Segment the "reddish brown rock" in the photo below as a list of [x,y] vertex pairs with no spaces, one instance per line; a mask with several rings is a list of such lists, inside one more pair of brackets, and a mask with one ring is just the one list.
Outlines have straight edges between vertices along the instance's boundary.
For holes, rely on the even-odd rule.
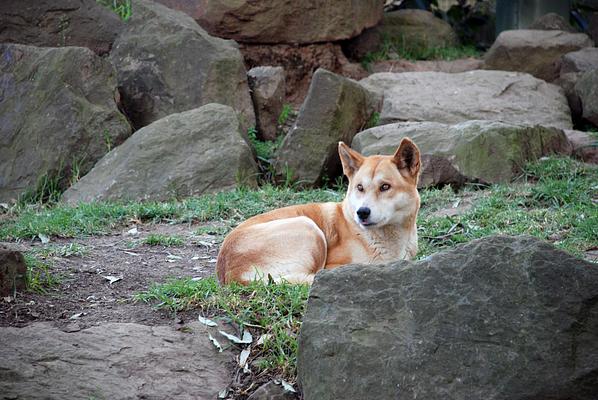
[[382,17],[384,0],[317,0],[313,1],[277,0],[246,1],[232,0],[157,0],[170,7],[185,12],[191,16],[212,35],[247,43],[262,43],[266,44],[283,43],[303,44],[342,40],[356,36],[366,28],[376,25]]
[[296,105],[301,104],[307,93],[313,73],[319,68],[323,68],[329,71],[357,80],[365,77],[369,74],[358,64],[350,63],[341,50],[340,45],[327,43],[297,46],[284,44],[280,45],[254,45],[248,44],[240,45],[240,49],[244,57],[245,63],[248,69],[263,65],[280,66],[285,69],[286,101]]

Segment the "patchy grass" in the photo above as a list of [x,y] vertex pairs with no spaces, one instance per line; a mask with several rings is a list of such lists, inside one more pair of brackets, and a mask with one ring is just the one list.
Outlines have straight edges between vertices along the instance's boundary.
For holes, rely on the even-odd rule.
[[61,246],[49,245],[49,246],[34,248],[28,252],[34,255],[43,258],[58,257],[68,258],[71,257],[80,257],[84,255],[88,254],[88,250],[85,246],[74,242]]
[[96,0],[96,2],[110,9],[118,15],[122,20],[126,22],[131,18],[132,14],[132,0]]
[[422,257],[446,248],[475,239],[495,234],[530,235],[551,241],[558,247],[578,255],[595,246],[598,235],[598,169],[591,167],[570,159],[558,159],[554,158],[529,164],[519,183],[508,185],[496,185],[485,192],[470,210],[461,215],[450,217],[434,216],[433,212],[440,207],[446,206],[459,199],[459,195],[449,190],[431,190],[422,192],[422,208],[418,220],[420,239],[419,257]]
[[342,193],[330,190],[316,189],[297,192],[289,188],[277,188],[270,186],[265,186],[256,191],[240,189],[234,191],[206,195],[181,201],[134,203],[89,203],[72,206],[62,204],[50,205],[25,205],[12,207],[0,220],[0,240],[32,239],[41,234],[58,237],[75,237],[84,235],[105,234],[116,228],[131,222],[153,223],[166,222],[205,222],[226,220],[233,224],[257,214],[288,205],[315,202],[338,201],[342,200]]
[[158,246],[171,247],[182,246],[185,244],[185,240],[179,236],[172,236],[160,234],[149,234],[141,243],[151,246]]
[[424,60],[442,60],[449,61],[458,59],[472,57],[477,58],[482,55],[475,47],[471,46],[443,47],[416,47],[409,44],[402,40],[393,40],[389,38],[384,38],[379,50],[367,54],[361,62],[365,69],[369,70],[369,66],[374,62],[390,60],[407,60],[411,61]]
[[52,265],[47,261],[42,259],[33,253],[29,252],[24,254],[25,262],[27,266],[27,275],[26,277],[28,290],[39,293],[46,293],[47,289],[59,283],[59,278],[52,273]]
[[160,308],[166,308],[174,312],[189,309],[199,309],[203,315],[224,316],[235,322],[242,328],[252,328],[255,341],[263,335],[263,345],[252,345],[253,350],[249,360],[259,369],[259,373],[277,374],[293,382],[296,371],[297,347],[297,338],[309,290],[308,285],[295,285],[286,283],[274,284],[265,284],[258,282],[245,286],[234,284],[220,286],[214,277],[197,281],[186,280],[175,280],[162,284],[152,286],[148,291],[137,295],[138,300],[154,303]]

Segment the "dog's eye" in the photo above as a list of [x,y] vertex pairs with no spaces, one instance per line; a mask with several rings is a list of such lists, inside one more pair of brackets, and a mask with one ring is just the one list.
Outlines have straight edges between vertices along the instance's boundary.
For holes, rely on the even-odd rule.
[[359,183],[356,187],[358,191],[363,192],[364,189],[362,185],[360,184]]
[[384,184],[380,186],[380,191],[384,192],[385,191],[389,190],[390,189],[390,185],[388,184]]

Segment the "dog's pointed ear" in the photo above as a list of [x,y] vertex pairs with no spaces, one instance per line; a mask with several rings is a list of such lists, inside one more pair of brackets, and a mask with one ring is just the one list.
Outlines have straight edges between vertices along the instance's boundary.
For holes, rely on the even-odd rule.
[[342,164],[344,174],[350,179],[363,163],[364,157],[341,141],[338,146],[338,150],[339,154]]
[[393,157],[393,161],[397,166],[401,174],[406,177],[417,179],[420,169],[421,161],[419,149],[411,139],[407,138],[403,138],[398,148]]

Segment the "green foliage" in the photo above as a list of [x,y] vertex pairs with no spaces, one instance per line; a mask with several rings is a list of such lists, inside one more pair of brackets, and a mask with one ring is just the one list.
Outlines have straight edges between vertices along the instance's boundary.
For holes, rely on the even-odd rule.
[[386,36],[383,40],[379,50],[367,54],[361,62],[365,69],[369,69],[371,63],[379,61],[394,60],[409,60],[413,61],[418,60],[444,60],[448,61],[468,57],[480,57],[481,53],[476,48],[472,46],[442,47],[427,47],[421,46],[419,47],[407,44],[406,41],[399,39],[391,39]]
[[178,236],[171,236],[159,234],[149,234],[143,241],[143,243],[152,246],[160,246],[169,247],[182,246],[185,244],[185,240]]
[[378,126],[378,125],[380,121],[380,113],[378,112],[374,112],[370,117],[364,128],[365,129],[373,128],[374,127]]
[[[268,284],[257,282],[244,286],[235,283],[227,285],[220,286],[214,277],[195,281],[189,279],[172,281],[152,286],[148,291],[137,295],[138,300],[156,303],[158,308],[166,308],[175,312],[192,308],[201,310],[202,314],[223,316],[243,327],[257,328],[256,335],[268,335],[259,349],[262,362],[257,365],[262,371],[267,370],[292,379],[296,373],[297,339],[309,291],[308,285],[295,285],[286,283]],[[254,352],[252,358],[257,356]]]
[[0,221],[0,239],[5,240],[30,239],[41,233],[49,236],[72,237],[83,235],[106,234],[116,227],[124,225],[132,219],[144,222],[205,222],[226,219],[234,223],[254,215],[287,205],[314,202],[339,201],[343,194],[334,191],[318,189],[299,191],[295,191],[289,188],[277,188],[267,185],[257,191],[238,189],[234,191],[206,195],[181,201],[162,202],[128,203],[83,203],[77,206],[71,206],[62,204],[50,205],[23,205],[15,207]]
[[257,154],[258,159],[266,162],[272,159],[276,151],[280,146],[284,137],[280,136],[274,141],[263,141],[257,138],[257,131],[254,127],[248,128],[248,135],[251,143],[255,149]]
[[288,104],[284,104],[280,114],[278,118],[278,123],[279,125],[283,125],[286,123],[293,112],[292,106]]
[[34,188],[27,189],[19,198],[18,203],[22,205],[29,204],[36,204],[55,203],[59,201],[63,191],[61,183],[63,179],[60,173],[48,172],[39,177]]
[[96,2],[110,9],[116,13],[122,20],[126,22],[131,18],[132,14],[132,0],[96,0]]
[[66,258],[71,257],[79,257],[87,254],[88,252],[86,247],[78,243],[73,242],[62,246],[49,245],[49,246],[33,248],[28,252],[37,257],[45,258],[56,257],[62,257]]
[[35,254],[29,253],[25,253],[24,256],[27,269],[27,275],[26,277],[28,290],[39,293],[46,293],[47,289],[59,283],[58,277],[54,276],[51,270],[52,268],[50,264],[39,259]]

